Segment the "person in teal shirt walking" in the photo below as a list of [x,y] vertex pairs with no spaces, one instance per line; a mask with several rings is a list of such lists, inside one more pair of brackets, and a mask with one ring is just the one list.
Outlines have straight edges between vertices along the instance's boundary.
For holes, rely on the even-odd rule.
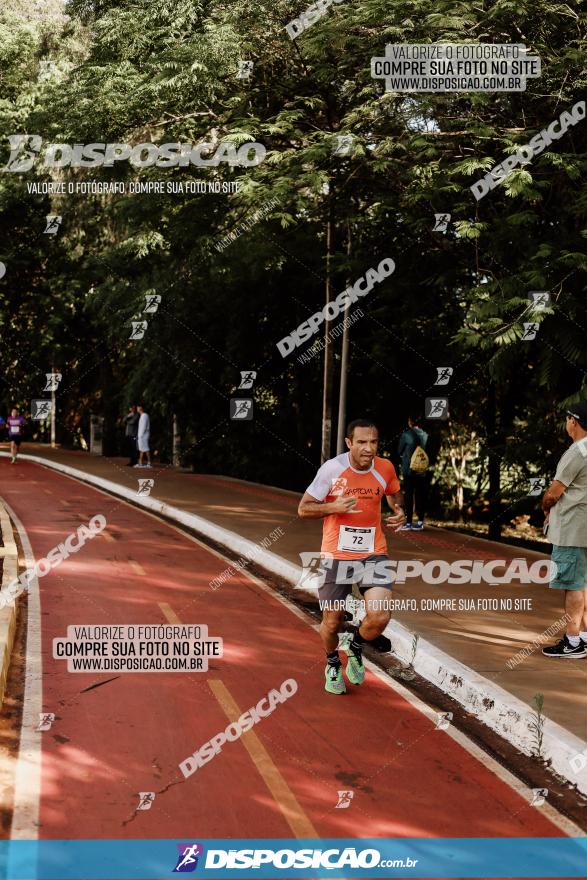
[[[429,436],[419,425],[419,417],[411,414],[408,418],[408,426],[401,435],[398,446],[398,452],[401,458],[401,467],[403,478],[403,488],[405,499],[404,508],[407,520],[401,530],[422,530],[424,526],[424,521],[427,496],[428,478],[427,473],[416,473],[411,470],[410,463],[414,452],[419,445],[424,450]],[[414,505],[416,513],[417,521],[413,523]]]

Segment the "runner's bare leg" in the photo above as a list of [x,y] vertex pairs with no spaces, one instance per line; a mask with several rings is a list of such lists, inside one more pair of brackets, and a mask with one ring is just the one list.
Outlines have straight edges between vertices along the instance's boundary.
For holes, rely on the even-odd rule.
[[335,651],[338,646],[338,634],[344,627],[345,614],[344,610],[323,610],[323,616],[320,628],[320,634],[326,653],[329,654]]
[[391,590],[381,587],[372,587],[364,591],[365,604],[366,606],[366,614],[359,628],[359,633],[365,640],[369,641],[378,637],[382,633],[390,619],[391,615],[391,611],[387,607],[391,598]]

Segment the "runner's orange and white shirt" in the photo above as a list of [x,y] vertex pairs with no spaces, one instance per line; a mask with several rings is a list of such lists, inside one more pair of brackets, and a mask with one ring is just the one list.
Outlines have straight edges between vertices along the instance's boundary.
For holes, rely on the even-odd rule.
[[329,503],[340,497],[356,497],[357,504],[353,511],[342,515],[332,513],[323,519],[323,537],[321,549],[322,554],[332,554],[335,559],[358,559],[373,555],[387,554],[387,545],[381,522],[381,502],[384,495],[393,495],[401,489],[394,466],[389,460],[375,456],[370,470],[357,470],[351,466],[348,453],[344,453],[325,462],[318,471],[313,481],[306,492],[318,501]]

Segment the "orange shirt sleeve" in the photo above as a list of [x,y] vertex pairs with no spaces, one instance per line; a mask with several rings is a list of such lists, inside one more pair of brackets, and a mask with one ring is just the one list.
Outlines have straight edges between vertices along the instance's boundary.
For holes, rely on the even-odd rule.
[[400,485],[394,465],[390,461],[386,461],[386,470],[384,475],[387,481],[385,492],[386,495],[393,495],[400,491]]

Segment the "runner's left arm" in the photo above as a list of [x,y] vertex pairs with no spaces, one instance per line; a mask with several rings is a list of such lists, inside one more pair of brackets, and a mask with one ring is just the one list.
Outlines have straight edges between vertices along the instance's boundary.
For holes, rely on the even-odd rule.
[[388,481],[385,490],[386,499],[389,506],[393,513],[392,515],[386,517],[384,523],[386,527],[397,530],[406,520],[406,516],[404,512],[404,499],[393,463],[389,462],[390,471]]
[[394,514],[385,517],[385,526],[397,530],[407,520],[404,510],[404,498],[402,490],[390,495],[386,495],[387,502]]

